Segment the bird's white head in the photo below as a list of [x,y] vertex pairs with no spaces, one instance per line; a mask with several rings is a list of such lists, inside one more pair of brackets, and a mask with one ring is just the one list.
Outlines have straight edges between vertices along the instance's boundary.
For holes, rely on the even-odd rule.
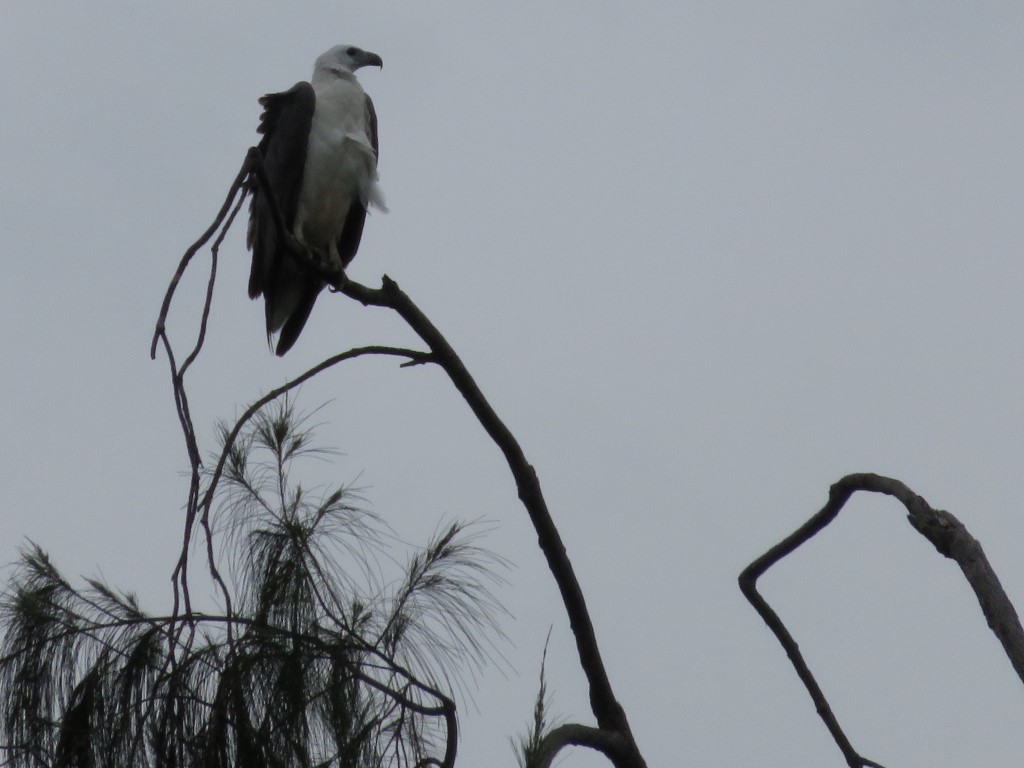
[[315,62],[314,71],[314,77],[332,74],[336,76],[342,76],[353,73],[358,69],[365,66],[373,66],[382,67],[382,60],[380,56],[374,53],[366,51],[352,45],[337,45],[320,55]]

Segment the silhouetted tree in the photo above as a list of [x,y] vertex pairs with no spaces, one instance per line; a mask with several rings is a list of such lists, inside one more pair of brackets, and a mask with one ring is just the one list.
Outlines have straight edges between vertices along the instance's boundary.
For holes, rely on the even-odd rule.
[[453,692],[463,671],[485,663],[493,654],[501,609],[490,590],[503,563],[475,543],[472,530],[455,523],[437,534],[390,582],[380,583],[386,548],[396,540],[380,519],[360,507],[358,496],[347,486],[312,493],[291,480],[296,459],[326,452],[315,445],[304,420],[285,398],[257,414],[228,448],[213,518],[222,546],[230,606],[219,613],[192,611],[157,616],[143,611],[135,597],[94,579],[74,588],[38,545],[27,546],[0,603],[4,633],[0,669],[0,723],[8,765],[29,768],[110,766],[288,768],[446,765],[454,761],[457,734]]

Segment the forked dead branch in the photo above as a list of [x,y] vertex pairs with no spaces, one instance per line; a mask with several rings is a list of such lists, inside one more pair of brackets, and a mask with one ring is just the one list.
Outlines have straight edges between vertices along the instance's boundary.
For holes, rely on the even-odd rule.
[[[543,765],[548,765],[563,748],[572,745],[585,746],[603,753],[615,768],[645,768],[646,764],[636,744],[625,713],[614,694],[599,649],[594,627],[579,583],[544,498],[536,472],[528,462],[516,438],[498,416],[451,345],[418,306],[386,274],[379,289],[370,288],[349,280],[344,272],[330,267],[327,255],[309,251],[289,233],[256,148],[251,148],[214,222],[185,253],[167,291],[156,326],[150,352],[154,358],[158,344],[162,344],[168,356],[177,411],[186,442],[192,473],[182,550],[174,578],[176,603],[180,597],[188,614],[188,553],[197,520],[204,530],[210,573],[228,598],[214,560],[209,518],[212,501],[226,458],[240,429],[260,408],[309,379],[342,362],[367,355],[386,355],[404,359],[403,365],[437,364],[447,375],[483,427],[505,457],[563,601],[575,639],[580,663],[588,682],[590,704],[597,727],[568,724],[555,729],[545,739]],[[387,308],[397,313],[426,345],[425,351],[388,347],[361,347],[334,355],[253,404],[227,434],[223,451],[205,489],[201,487],[201,460],[188,406],[184,375],[203,347],[216,273],[218,248],[243,202],[257,185],[270,204],[278,237],[301,268],[325,282],[333,290],[368,306]],[[211,241],[211,266],[204,307],[196,341],[184,363],[178,369],[166,328],[167,317],[179,280],[195,256]],[[448,766],[454,762],[454,747],[438,764]]]
[[830,524],[857,491],[885,494],[896,499],[906,508],[908,522],[944,556],[952,559],[959,565],[977,597],[987,622],[1001,643],[1018,676],[1024,681],[1024,633],[1016,612],[979,544],[956,517],[948,512],[932,508],[924,499],[898,480],[870,473],[846,475],[831,487],[827,503],[802,526],[749,565],[739,576],[740,588],[782,645],[810,695],[820,716],[851,768],[883,768],[880,764],[861,756],[845,734],[792,636],[782,620],[757,590],[757,580],[773,565],[793,552]]

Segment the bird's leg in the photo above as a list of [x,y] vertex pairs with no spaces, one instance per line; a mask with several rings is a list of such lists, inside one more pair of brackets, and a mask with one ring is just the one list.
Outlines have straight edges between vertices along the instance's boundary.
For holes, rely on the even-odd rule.
[[330,265],[330,261],[321,250],[310,246],[306,241],[302,233],[301,222],[297,221],[295,229],[297,234],[287,233],[292,242],[293,246],[309,255],[309,257],[321,264]]
[[338,251],[336,242],[332,240],[329,245],[327,264],[329,268],[341,274],[344,270],[344,264]]
[[305,242],[301,236],[296,236],[289,232],[285,232],[285,236],[289,239],[290,248],[296,251],[302,251],[308,253],[315,253]]
[[312,260],[333,272],[342,273],[343,267],[340,256],[338,253],[336,244],[332,242],[326,252],[321,249],[309,245],[304,236],[302,219],[297,217],[294,228],[294,235],[290,232],[285,234],[290,240],[290,246],[294,249],[303,252]]
[[290,239],[290,246],[296,250],[300,250],[310,254],[316,254],[313,250],[307,243],[303,235],[303,227],[304,223],[301,217],[297,216],[291,231],[286,230],[284,235]]
[[334,282],[328,282],[328,289],[332,292],[337,292],[341,289],[339,287],[347,282],[347,277],[344,270],[345,266],[338,251],[336,242],[332,241],[328,249],[328,267],[337,276]]

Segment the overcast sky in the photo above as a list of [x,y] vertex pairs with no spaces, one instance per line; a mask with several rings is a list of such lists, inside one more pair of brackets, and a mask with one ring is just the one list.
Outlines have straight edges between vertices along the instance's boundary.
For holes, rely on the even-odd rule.
[[[1022,485],[1024,450],[1024,225],[1024,3],[1002,2],[485,3],[453,2],[143,4],[6,2],[0,33],[0,250],[3,254],[0,390],[0,561],[11,562],[25,537],[40,543],[69,575],[97,574],[138,593],[152,612],[168,609],[188,468],[163,357],[150,362],[147,349],[160,301],[182,251],[210,222],[255,135],[259,96],[310,77],[314,57],[339,42],[380,53],[386,65],[359,73],[380,117],[380,179],[392,212],[372,214],[350,276],[373,286],[389,273],[447,335],[534,463],[588,599],[610,673],[649,766],[843,765],[781,649],[736,589],[739,570],[821,507],[831,483],[851,471],[887,473],[958,516],[982,543],[1011,596],[1024,600]],[[762,586],[794,633],[856,748],[888,766],[1019,766],[1024,752],[1024,692],[958,571],[908,526],[895,502],[857,497],[832,528],[766,577]],[[506,738],[529,720],[545,633],[554,625],[548,671],[555,713],[591,723],[565,614],[500,455],[439,371],[371,359],[333,371],[303,389],[300,405],[324,408],[321,440],[344,451],[335,464],[313,466],[318,482],[354,482],[406,540],[423,541],[442,519],[492,519],[486,544],[516,563],[505,591],[514,674],[488,673],[463,711],[461,765],[512,765]],[[325,356],[355,345],[416,341],[390,314],[324,293],[294,351],[278,360],[265,347],[262,304],[249,301],[242,225],[225,242],[207,346],[192,380],[193,416],[209,448],[212,425]],[[170,329],[182,349],[193,331],[207,262],[199,260],[180,290]],[[573,752],[564,768],[605,765],[597,756]]]

